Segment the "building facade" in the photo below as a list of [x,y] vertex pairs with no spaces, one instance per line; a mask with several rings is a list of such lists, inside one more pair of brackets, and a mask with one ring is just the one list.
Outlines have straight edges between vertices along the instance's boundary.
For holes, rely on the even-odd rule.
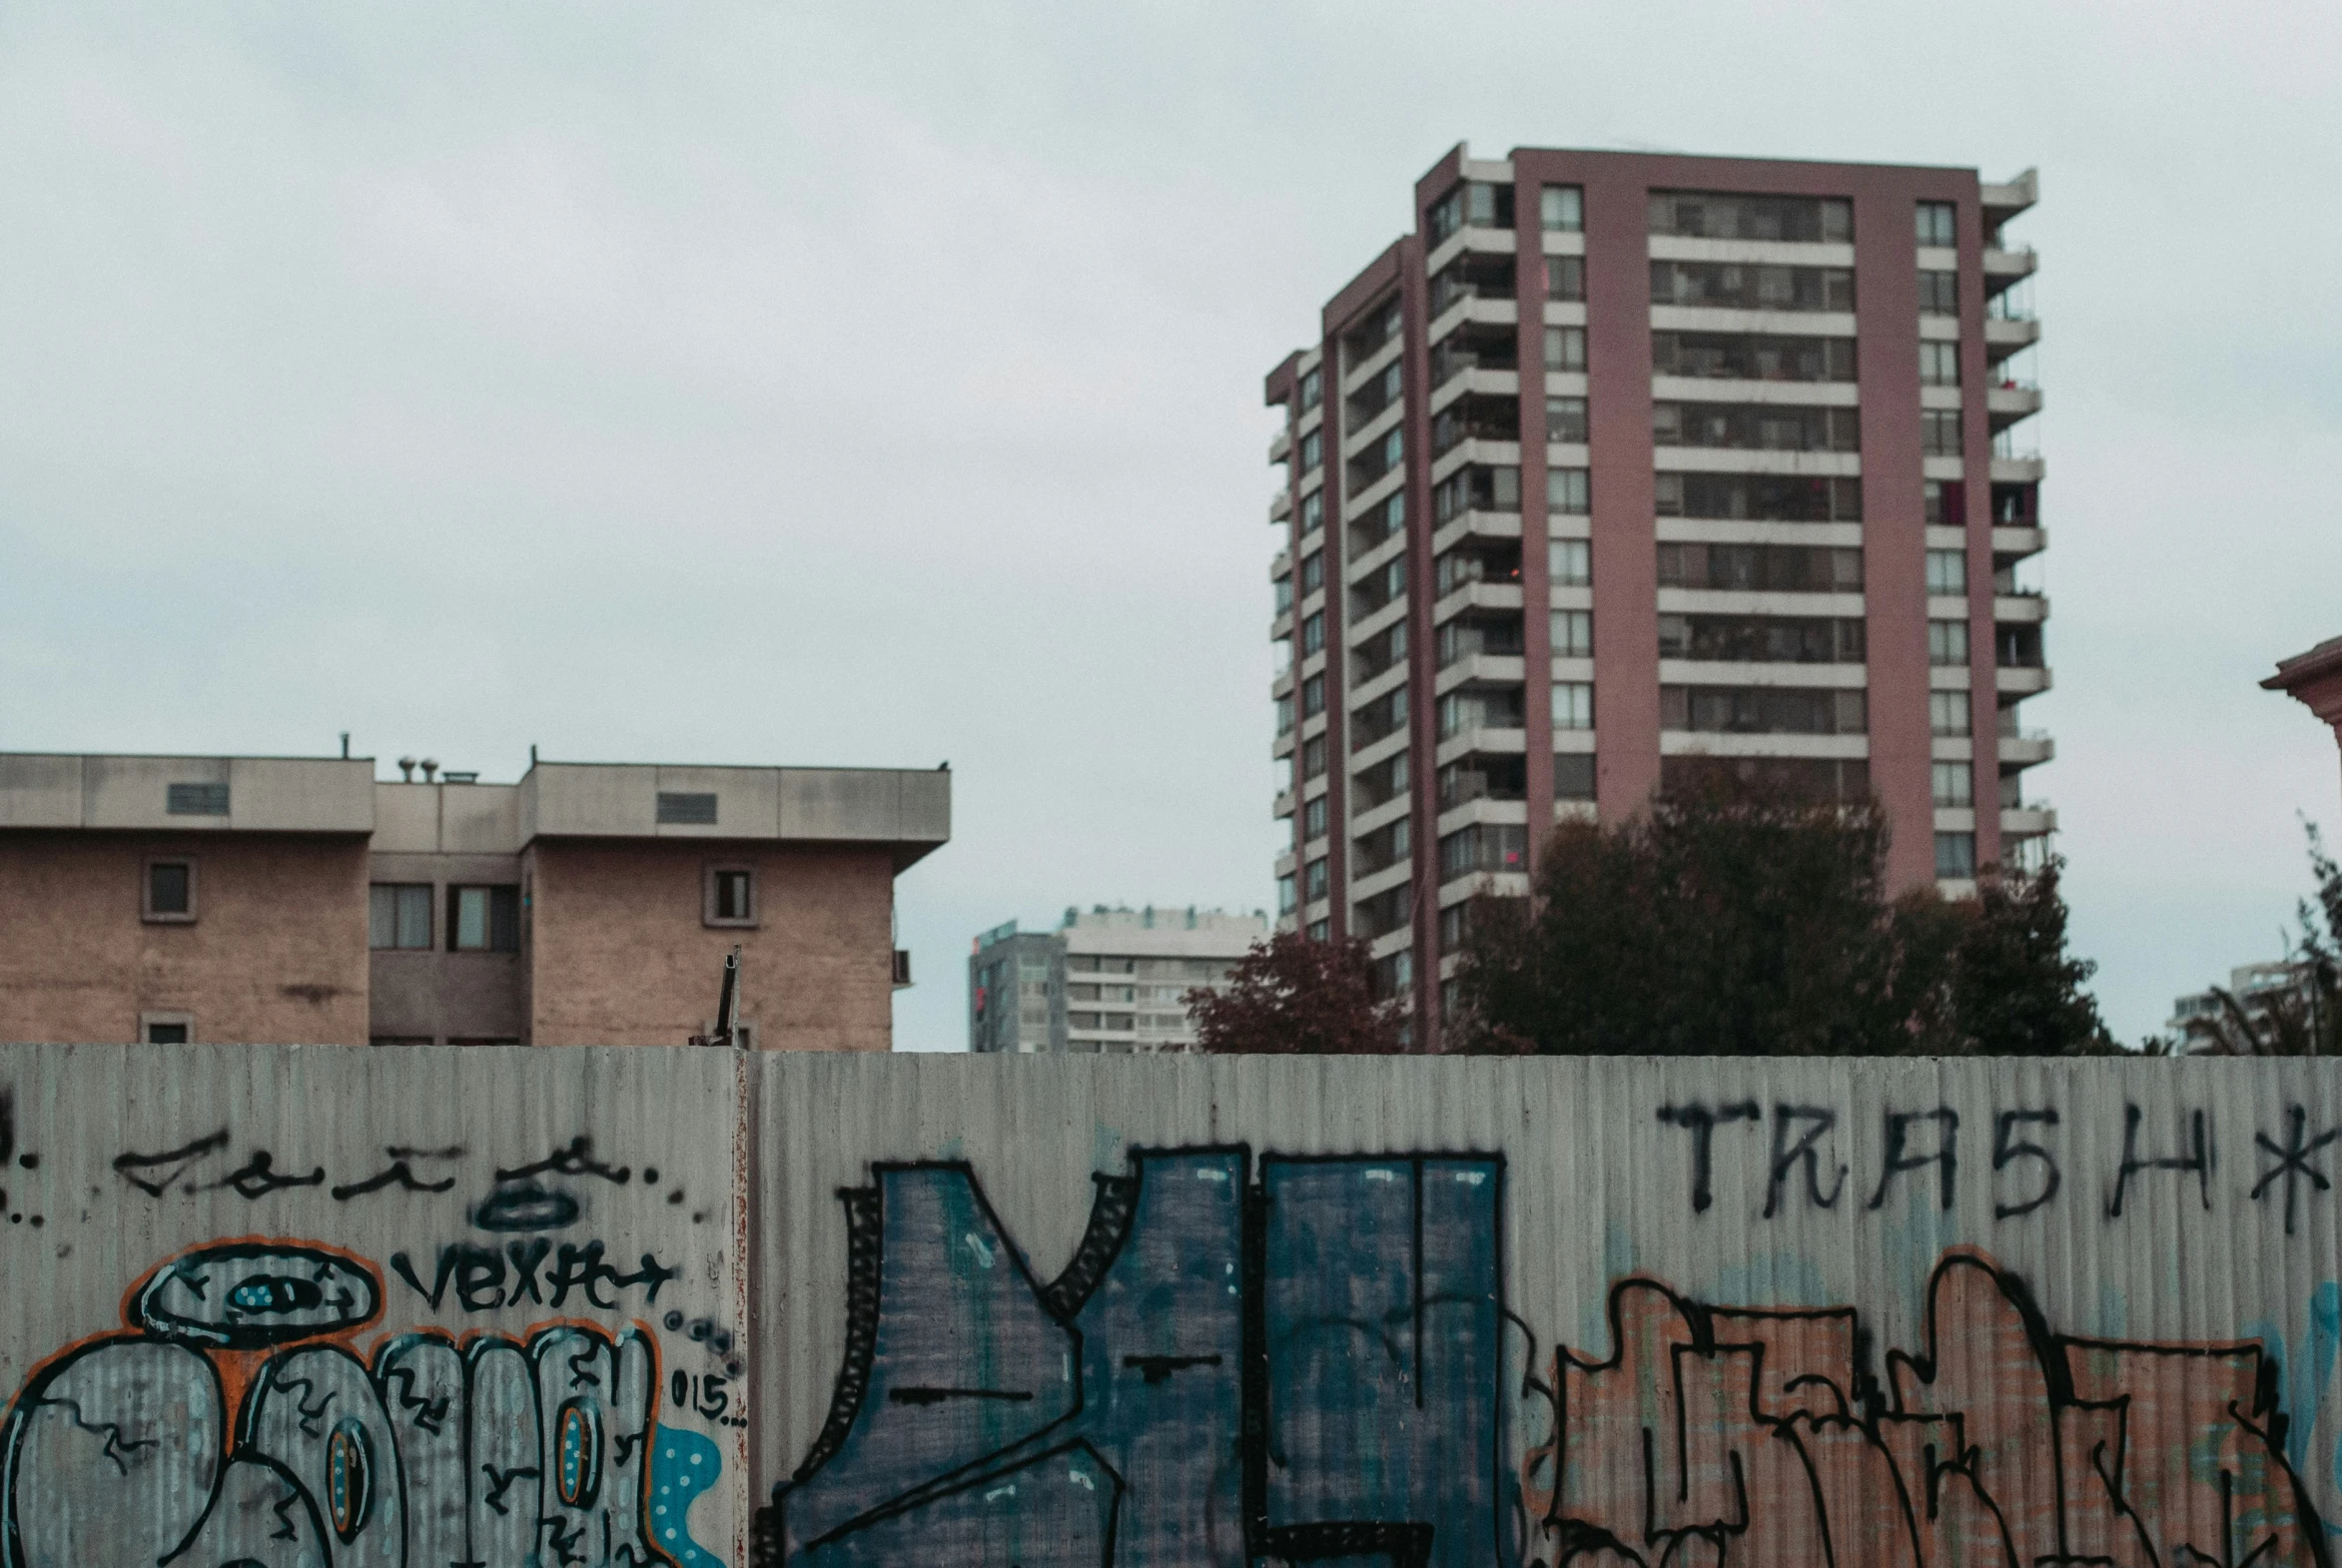
[[676,1045],[711,1027],[725,955],[742,949],[741,1016],[750,1045],[771,1049],[888,1050],[893,990],[909,967],[893,944],[893,878],[949,838],[950,775],[944,772],[545,763],[514,784],[376,782],[372,760],[0,755],[0,1042],[453,1045]]
[[1503,162],[1475,161],[1459,146],[1416,184],[1413,227],[1326,304],[1315,341],[1269,373],[1265,396],[1286,413],[1269,455],[1286,473],[1277,496],[1275,752],[1291,769],[1274,807],[1293,835],[1277,866],[1283,927],[1371,942],[1379,986],[1408,1002],[1415,1039],[1429,1044],[1473,894],[1519,895],[1554,822],[1628,816],[1704,756],[1767,772],[1828,799],[1875,794],[1891,816],[1893,884],[1968,890],[1979,866],[2023,861],[2055,823],[2020,781],[2053,747],[2020,721],[2020,703],[2049,686],[2041,645],[2046,600],[2018,583],[2019,565],[2045,546],[2037,495],[2043,469],[2020,424],[2042,401],[2027,376],[2033,255],[2000,234],[2035,199],[2033,176],[1986,186],[1969,170],[1519,149]]
[[1192,1050],[1196,1034],[1183,998],[1191,988],[1217,988],[1235,962],[1268,934],[1268,917],[1193,909],[1111,909],[1102,905],[1087,913],[1071,907],[1055,932],[1024,932],[1011,921],[976,938],[969,963],[970,1050],[978,1052],[1159,1052]]

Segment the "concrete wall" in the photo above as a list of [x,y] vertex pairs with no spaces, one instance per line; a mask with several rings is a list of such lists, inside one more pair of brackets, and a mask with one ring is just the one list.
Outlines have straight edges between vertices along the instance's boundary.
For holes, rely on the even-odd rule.
[[[716,1008],[723,958],[736,943],[742,948],[741,1019],[756,1026],[756,1045],[767,1050],[888,1051],[892,1041],[892,868],[889,849],[712,842],[606,844],[538,839],[523,858],[530,908],[524,921],[531,1042],[542,1046],[678,1043],[708,1028]],[[703,926],[703,875],[710,865],[750,867],[759,905],[753,928]]]
[[[368,1039],[367,852],[362,837],[173,833],[25,833],[11,835],[0,880],[0,1039],[135,1042],[143,1013],[189,1013],[196,1041],[362,1044]],[[158,924],[142,920],[142,880],[147,859],[161,854],[195,861],[197,918],[190,923]]]
[[16,1392],[0,1447],[7,1562],[537,1563],[1397,1564],[1661,1563],[2324,1565],[2342,1447],[2342,1229],[2329,1185],[2342,1076],[2319,1063],[1944,1063],[773,1057],[714,1051],[0,1050],[1,1384]]

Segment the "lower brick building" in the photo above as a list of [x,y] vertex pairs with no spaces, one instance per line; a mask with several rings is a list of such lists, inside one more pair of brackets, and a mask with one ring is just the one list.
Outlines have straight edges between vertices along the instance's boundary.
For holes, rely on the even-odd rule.
[[908,958],[894,948],[894,877],[949,838],[948,771],[537,763],[515,784],[480,784],[466,775],[378,783],[371,759],[0,755],[0,1042],[675,1045],[711,1026],[724,955],[742,949],[741,1020],[747,1044],[766,1049],[888,1050],[892,990],[908,980]]

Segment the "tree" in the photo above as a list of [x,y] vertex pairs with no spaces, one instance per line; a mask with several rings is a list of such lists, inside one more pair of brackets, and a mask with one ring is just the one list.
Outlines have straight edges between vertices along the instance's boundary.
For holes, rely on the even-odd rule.
[[1318,942],[1289,931],[1252,944],[1221,989],[1196,988],[1187,992],[1183,1000],[1195,1022],[1201,1051],[1232,1054],[1391,1054],[1403,1050],[1402,1017],[1397,1002],[1373,997],[1371,952],[1365,941]]
[[1886,893],[1887,820],[1876,802],[1822,803],[1719,767],[1698,771],[1682,790],[1622,824],[1565,824],[1550,840],[1529,899],[1476,904],[1458,972],[1459,1015],[1446,1025],[1457,1050],[1561,1054],[1762,1055],[2063,1054],[2101,1048],[2107,1041],[2093,1002],[2080,989],[2093,967],[2067,956],[2055,865],[2028,878],[1986,876],[1976,901],[1948,902],[1928,888],[1891,900]]
[[2297,902],[2298,935],[2288,942],[2287,982],[2242,998],[2225,988],[2211,988],[2217,1011],[2188,1021],[2180,1039],[2151,1039],[2146,1049],[2159,1055],[2342,1056],[2342,870],[2325,850],[2317,826],[2304,822],[2315,894]]

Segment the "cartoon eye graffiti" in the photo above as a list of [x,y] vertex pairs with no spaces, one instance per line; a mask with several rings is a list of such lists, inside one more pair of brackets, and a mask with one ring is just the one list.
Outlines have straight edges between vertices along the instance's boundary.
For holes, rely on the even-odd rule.
[[163,1265],[139,1294],[134,1312],[139,1324],[157,1337],[233,1349],[261,1348],[349,1330],[371,1321],[381,1309],[380,1282],[371,1269],[325,1249],[278,1242],[246,1242],[203,1248]]
[[583,1401],[573,1399],[563,1404],[559,1411],[556,1486],[562,1504],[576,1509],[593,1505],[600,1473],[600,1435],[597,1409]]
[[372,1448],[363,1424],[355,1419],[345,1419],[332,1431],[327,1450],[327,1509],[331,1526],[344,1544],[352,1542],[364,1527],[370,1510],[374,1478]]

